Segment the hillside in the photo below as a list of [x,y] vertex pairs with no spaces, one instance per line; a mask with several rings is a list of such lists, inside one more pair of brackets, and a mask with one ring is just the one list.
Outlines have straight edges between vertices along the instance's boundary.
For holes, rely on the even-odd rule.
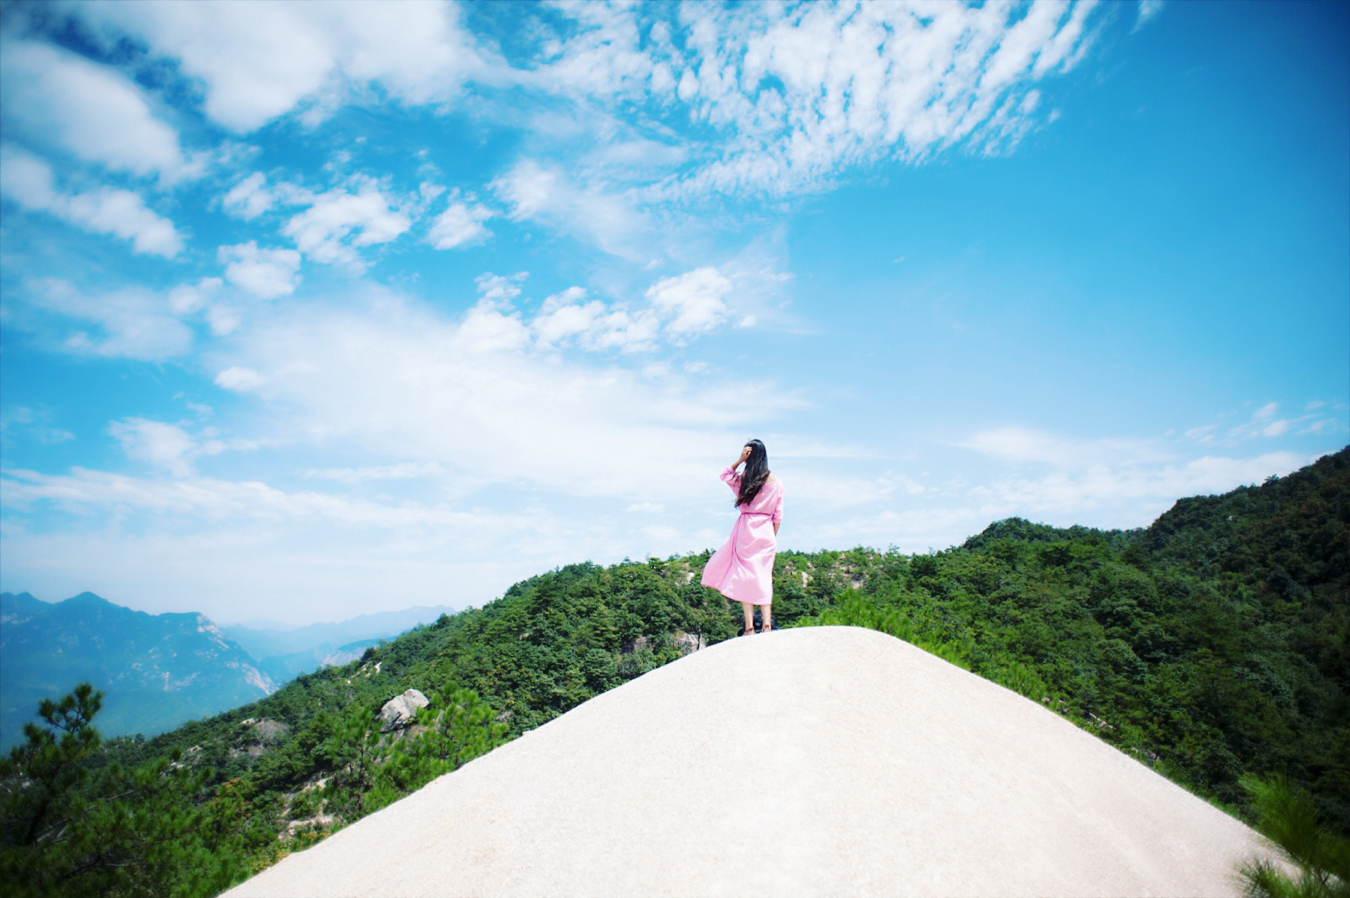
[[[1017,520],[999,522],[955,550],[914,556],[868,549],[780,554],[775,570],[775,619],[784,626],[854,624],[888,632],[1031,698],[1201,796],[1247,811],[1242,773],[1280,773],[1311,790],[1323,814],[1342,832],[1350,832],[1350,675],[1346,668],[1345,550],[1350,536],[1350,449],[1282,479],[1210,499],[1182,500],[1148,530],[1126,532],[1052,528]],[[167,860],[142,863],[158,894],[207,895],[420,787],[505,740],[536,728],[622,683],[737,633],[739,612],[696,582],[707,554],[610,566],[572,565],[515,584],[501,599],[416,629],[344,666],[301,676],[272,696],[144,742],[120,739],[80,756],[91,775],[82,794],[114,789],[114,761],[133,771],[175,754],[195,780],[170,804],[179,823],[157,844]],[[431,704],[413,725],[385,733],[375,712],[409,688],[425,692]],[[46,858],[42,871],[60,871],[60,859]],[[128,843],[128,858],[146,850]]]

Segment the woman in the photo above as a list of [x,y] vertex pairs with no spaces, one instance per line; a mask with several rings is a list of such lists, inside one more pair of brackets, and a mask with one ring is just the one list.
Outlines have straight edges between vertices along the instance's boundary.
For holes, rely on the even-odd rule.
[[[755,632],[753,618],[754,606],[761,606],[763,634],[771,631],[772,575],[777,543],[777,535],[782,518],[783,487],[781,481],[768,470],[766,446],[760,441],[752,438],[744,447],[738,459],[720,475],[737,496],[736,503],[739,514],[729,539],[709,560],[702,577],[702,584],[717,590],[730,599],[740,601],[743,607],[745,624],[741,636]],[[743,463],[746,467],[743,474],[736,471]]]

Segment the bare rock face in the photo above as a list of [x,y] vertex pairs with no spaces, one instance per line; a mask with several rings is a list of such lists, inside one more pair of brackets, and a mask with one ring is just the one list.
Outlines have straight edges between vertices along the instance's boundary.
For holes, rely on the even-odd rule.
[[[280,863],[227,893],[228,898],[440,898],[444,896],[877,896],[881,898],[1078,898],[1145,895],[1238,897],[1235,864],[1267,849],[1257,833],[1047,708],[880,632],[843,627],[807,627],[720,642],[606,692]],[[652,868],[680,870],[680,876],[652,876]]]
[[429,701],[423,693],[416,689],[409,689],[402,694],[391,699],[382,706],[379,715],[383,722],[382,732],[387,733],[395,730],[406,728],[410,723],[417,709],[424,708],[429,705]]
[[692,652],[698,651],[707,647],[707,640],[700,634],[693,634],[677,631],[673,636],[673,641],[677,649],[681,655],[686,655]]

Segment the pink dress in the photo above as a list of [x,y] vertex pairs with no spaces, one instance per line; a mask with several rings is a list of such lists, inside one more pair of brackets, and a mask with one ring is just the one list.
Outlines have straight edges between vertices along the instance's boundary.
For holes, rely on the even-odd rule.
[[[772,575],[777,544],[774,526],[782,521],[783,486],[781,481],[775,477],[765,483],[750,503],[738,506],[739,513],[728,541],[713,554],[706,566],[701,581],[704,586],[714,588],[730,599],[760,605],[772,605]],[[734,493],[739,493],[742,477],[729,467],[720,475]]]

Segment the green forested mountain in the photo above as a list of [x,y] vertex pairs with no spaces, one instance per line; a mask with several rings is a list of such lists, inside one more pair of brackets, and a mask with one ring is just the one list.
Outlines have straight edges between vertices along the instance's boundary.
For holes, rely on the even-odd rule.
[[[775,570],[775,618],[784,626],[847,623],[889,631],[1047,705],[1204,796],[1248,812],[1238,780],[1244,773],[1279,774],[1311,791],[1324,817],[1342,833],[1350,832],[1350,668],[1346,637],[1350,629],[1350,449],[1290,476],[1222,496],[1183,500],[1145,531],[1058,529],[1014,519],[996,523],[955,550],[916,556],[866,549],[780,554]],[[43,708],[45,721],[0,769],[0,877],[41,894],[83,894],[92,883],[110,894],[208,895],[501,743],[630,678],[738,632],[740,611],[697,583],[706,555],[610,565],[576,564],[518,583],[497,601],[422,626],[346,665],[303,676],[265,699],[148,741],[119,739],[95,747],[88,721],[97,704],[92,694]],[[423,691],[431,702],[409,725],[386,730],[376,712],[408,688]],[[74,822],[52,839],[53,814]]]
[[107,692],[99,723],[105,733],[161,733],[185,722],[265,696],[275,690],[275,683],[256,666],[256,662],[207,618],[197,613],[150,614],[122,607],[87,592],[61,602],[45,603],[27,594],[0,594],[0,749],[6,750],[23,739],[22,724],[31,719],[39,701],[65,692],[81,681],[91,682]]

